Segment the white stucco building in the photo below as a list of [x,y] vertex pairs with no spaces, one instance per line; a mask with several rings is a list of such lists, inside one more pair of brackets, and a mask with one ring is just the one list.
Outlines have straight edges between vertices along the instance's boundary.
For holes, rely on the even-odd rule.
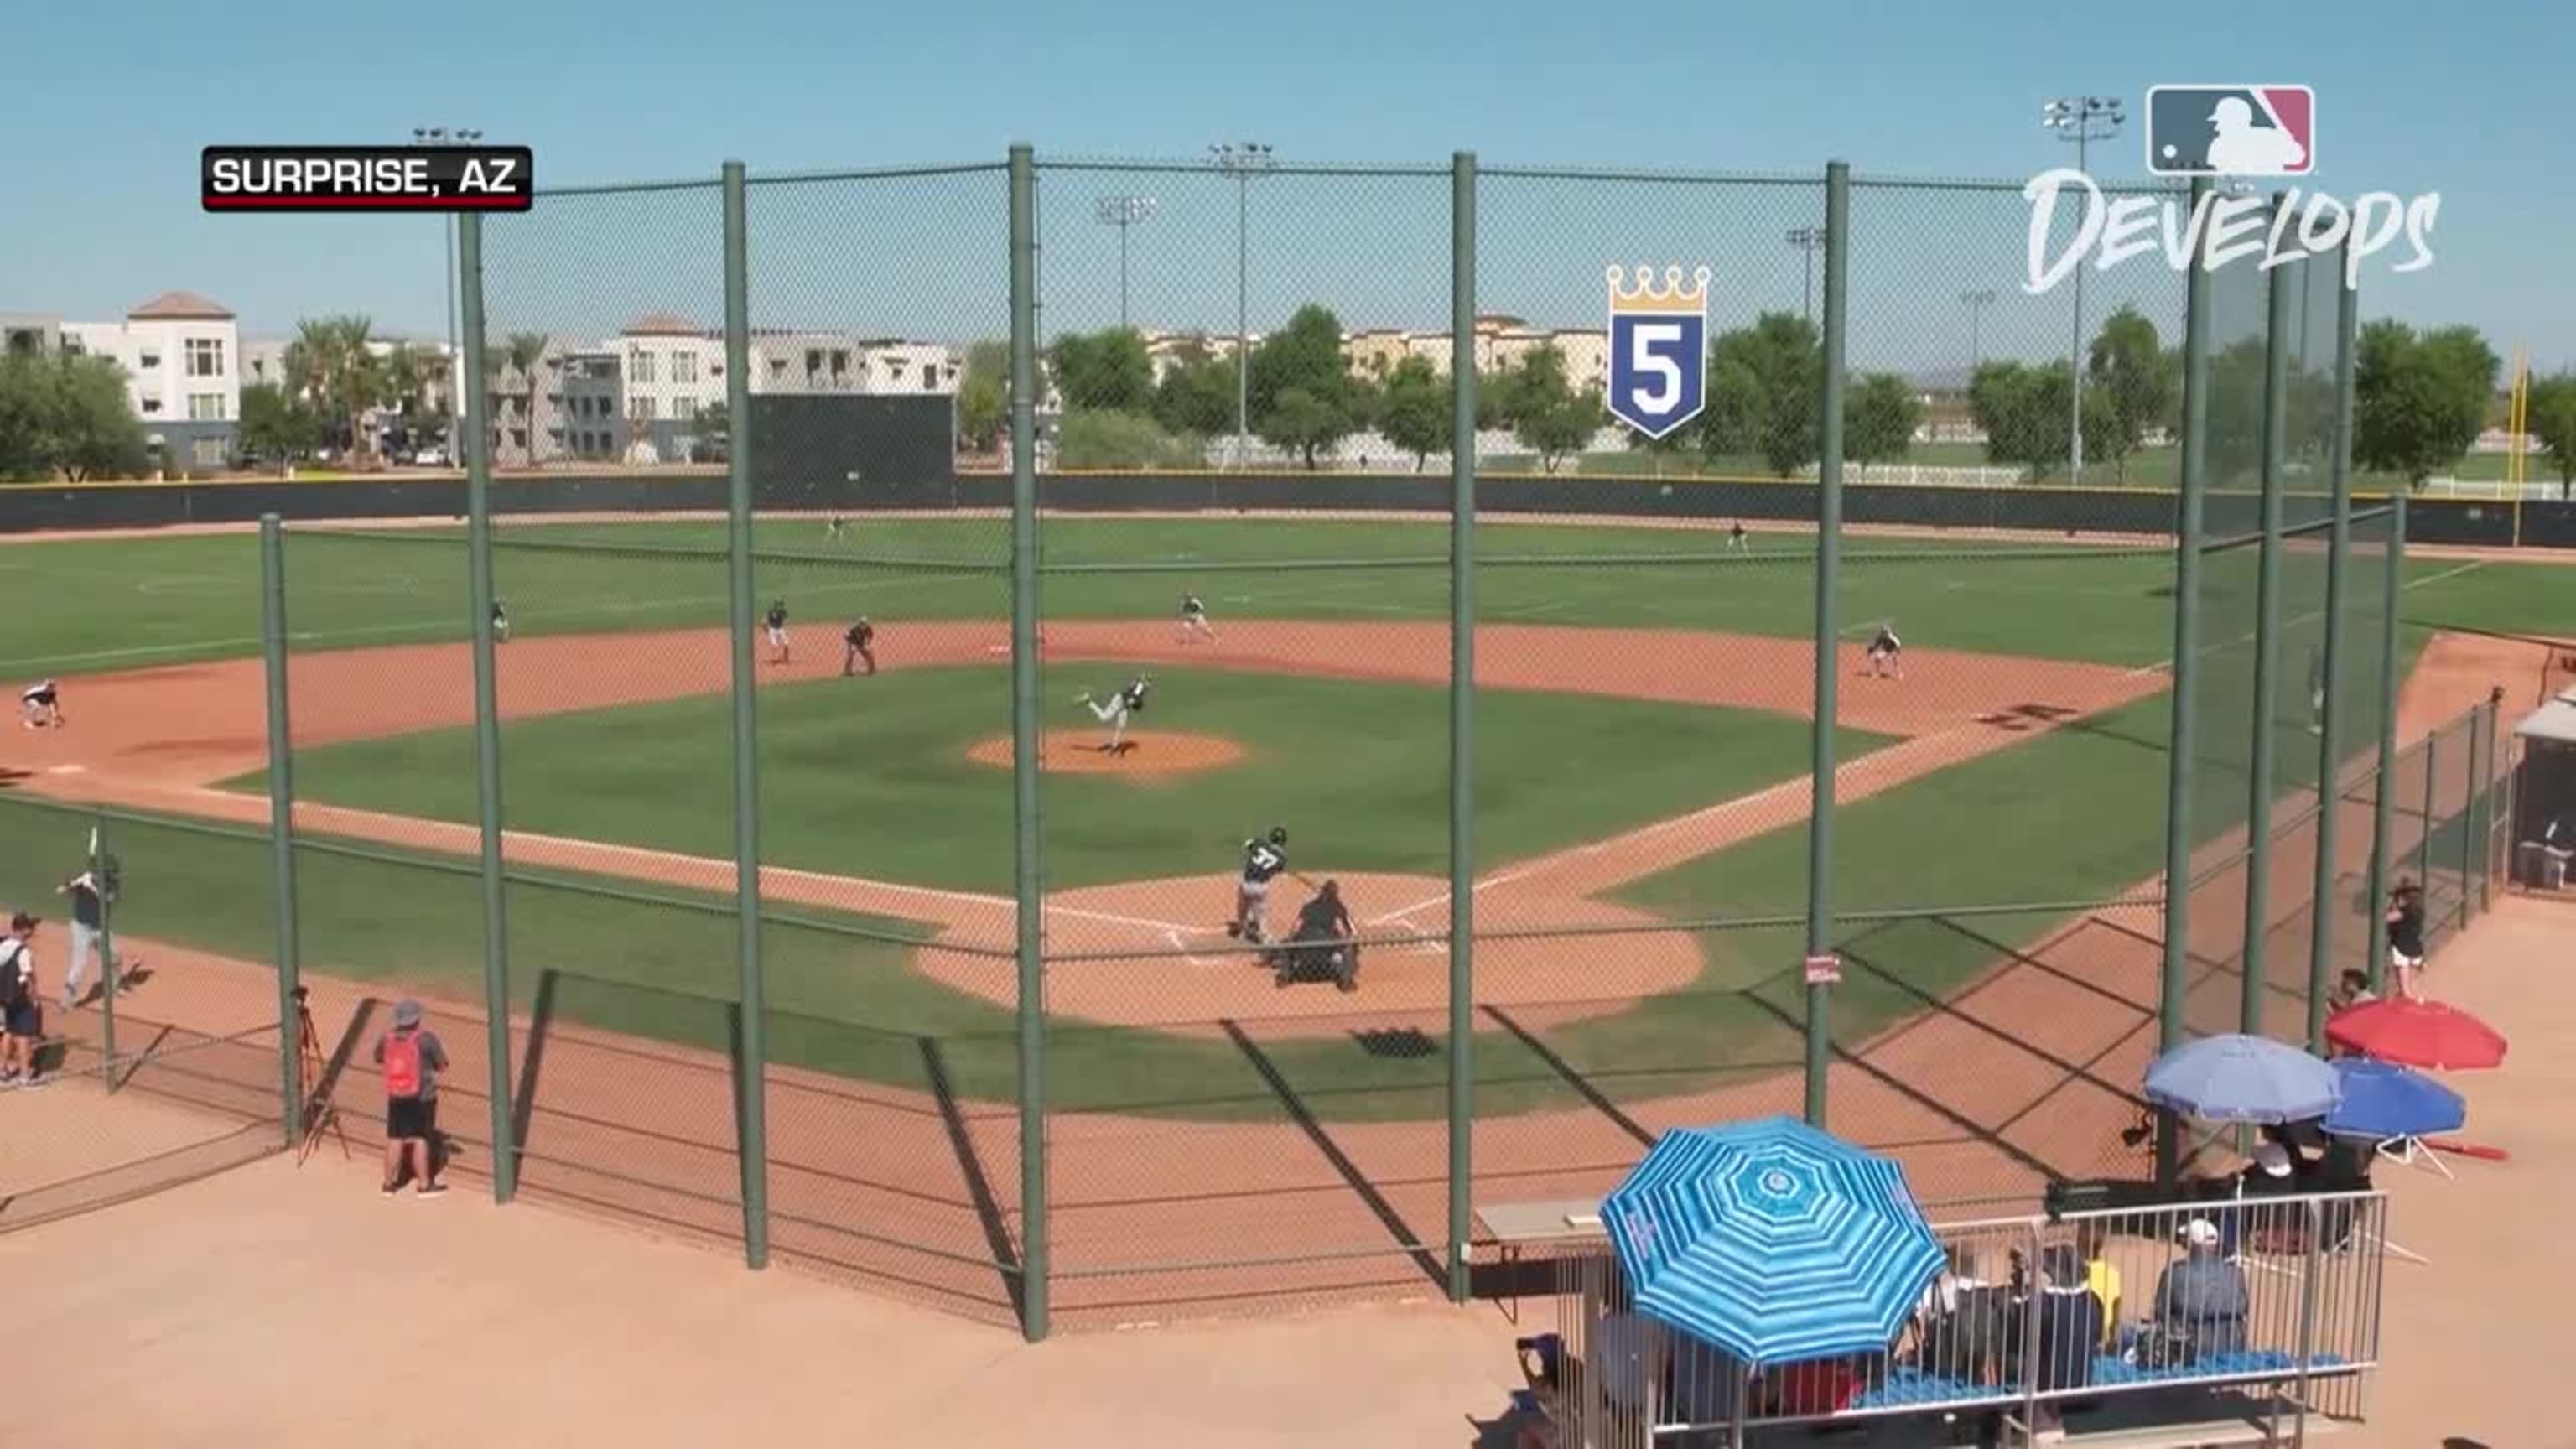
[[221,304],[196,293],[173,290],[136,305],[121,322],[63,322],[59,331],[64,350],[113,359],[126,371],[129,403],[168,467],[187,470],[220,468],[229,461],[240,413],[241,343],[235,314]]

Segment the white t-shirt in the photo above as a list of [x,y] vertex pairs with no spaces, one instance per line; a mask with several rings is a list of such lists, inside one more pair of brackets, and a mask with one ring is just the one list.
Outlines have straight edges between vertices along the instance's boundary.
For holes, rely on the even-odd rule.
[[[33,955],[32,946],[17,936],[0,937],[0,970],[14,969],[31,1001],[36,996],[36,971]],[[7,964],[14,954],[14,964]]]

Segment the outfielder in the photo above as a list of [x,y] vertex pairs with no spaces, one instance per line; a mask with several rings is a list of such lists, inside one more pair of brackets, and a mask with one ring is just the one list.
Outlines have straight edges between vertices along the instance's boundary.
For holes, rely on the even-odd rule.
[[1744,551],[1748,549],[1747,536],[1748,532],[1739,519],[1731,523],[1728,533],[1726,547],[1728,551]]
[[872,645],[875,630],[866,616],[860,616],[847,630],[845,636],[845,656],[842,674],[845,678],[859,671],[857,666],[864,663],[864,674],[872,676],[878,671]]
[[25,727],[31,729],[49,726],[60,727],[65,723],[59,703],[59,692],[57,682],[49,677],[21,692],[22,710]]
[[1091,692],[1086,691],[1077,696],[1077,702],[1089,707],[1097,719],[1111,727],[1111,738],[1101,749],[1106,753],[1119,753],[1123,748],[1123,738],[1130,716],[1145,710],[1148,693],[1153,683],[1151,675],[1138,675],[1104,702],[1096,700]]
[[2307,679],[2311,710],[2307,728],[2310,734],[2321,736],[2327,701],[2325,660],[2321,651],[2311,648],[2307,656]]
[[1202,638],[1214,643],[1218,637],[1209,620],[1204,602],[1194,594],[1185,594],[1181,600],[1179,620],[1179,640],[1185,644],[1196,638]]
[[1285,849],[1288,837],[1284,827],[1273,827],[1266,835],[1245,840],[1233,918],[1227,925],[1227,934],[1258,944],[1266,942],[1266,900],[1271,880],[1284,873],[1314,889],[1313,883],[1289,868]]
[[510,640],[511,630],[510,620],[505,604],[496,598],[493,603],[491,617],[491,628],[496,643],[506,644]]
[[774,600],[765,617],[768,644],[776,651],[773,663],[783,665],[789,661],[788,610],[782,598]]
[[829,540],[838,540],[844,536],[846,529],[846,521],[839,515],[835,514],[828,517],[825,529],[825,537]]
[[1874,677],[1893,677],[1901,680],[1905,677],[1901,659],[1903,644],[1892,628],[1892,619],[1881,624],[1867,652],[1868,672]]

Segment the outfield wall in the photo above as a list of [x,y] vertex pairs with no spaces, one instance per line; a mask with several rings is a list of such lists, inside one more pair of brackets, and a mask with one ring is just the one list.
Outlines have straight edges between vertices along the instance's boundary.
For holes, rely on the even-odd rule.
[[[372,479],[27,485],[0,488],[0,534],[251,522],[272,511],[293,522],[462,516],[466,501],[461,475]],[[1084,473],[1042,476],[1040,501],[1049,510],[1077,513],[1312,510],[1319,512],[1446,512],[1451,497],[1448,477],[1434,474]],[[1853,484],[1845,488],[1844,517],[1850,524],[2170,536],[2177,495],[2144,490]],[[1526,475],[1488,475],[1479,485],[1479,506],[1495,513],[1804,523],[1816,516],[1814,483]],[[493,511],[501,514],[706,512],[724,509],[728,481],[719,471],[502,475],[492,486]],[[1012,488],[1007,474],[949,474],[918,464],[896,477],[881,473],[770,475],[754,480],[756,510],[1007,509]],[[2428,544],[2576,549],[2576,503],[2419,498],[2409,502],[2408,540]],[[2255,531],[2253,494],[2210,494],[2206,522],[2213,536]]]

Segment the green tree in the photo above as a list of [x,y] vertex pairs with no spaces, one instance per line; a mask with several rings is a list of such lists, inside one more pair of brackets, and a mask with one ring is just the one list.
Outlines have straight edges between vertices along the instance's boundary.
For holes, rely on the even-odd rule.
[[1419,473],[1432,453],[1446,451],[1450,443],[1452,392],[1429,359],[1410,355],[1396,364],[1385,381],[1377,428],[1392,446],[1412,455]]
[[1145,414],[1098,408],[1066,412],[1060,424],[1056,448],[1056,466],[1067,469],[1195,468],[1205,465],[1204,452],[1194,440],[1174,436]]
[[1714,461],[1758,457],[1767,426],[1769,400],[1761,379],[1747,362],[1736,357],[1711,358],[1705,406],[1700,418],[1686,432],[1695,432],[1705,454]]
[[1298,452],[1305,468],[1315,469],[1318,451],[1331,446],[1352,431],[1350,414],[1341,404],[1292,387],[1277,393],[1256,426],[1259,436],[1274,447]]
[[297,339],[287,348],[285,370],[296,395],[326,420],[331,440],[345,443],[354,459],[372,451],[363,416],[384,401],[384,366],[369,346],[372,324],[365,316],[343,315],[299,321]]
[[960,379],[956,403],[956,425],[960,441],[971,451],[990,452],[997,446],[1009,410],[1010,356],[1008,343],[982,340],[969,346]]
[[[1818,459],[1824,359],[1815,327],[1798,314],[1774,312],[1760,315],[1752,326],[1723,334],[1713,343],[1708,367],[1713,386],[1721,378],[1740,394],[1725,399],[1733,418],[1705,430],[1713,456],[1754,454],[1776,475],[1785,478]],[[1761,404],[1749,409],[1741,392],[1748,377]],[[1749,425],[1749,436],[1732,436],[1735,424]]]
[[[2106,318],[2090,346],[2087,366],[2086,457],[2114,459],[2118,479],[2124,483],[2126,462],[2143,444],[2148,431],[2165,425],[2180,390],[2175,358],[2163,349],[2155,325],[2133,306],[2123,306]],[[2097,434],[2090,419],[2098,406],[2110,424]]]
[[1987,456],[1994,465],[2026,467],[2034,478],[2068,461],[2069,374],[2064,366],[2034,367],[2017,361],[2001,360],[1984,362],[1974,371],[1967,394],[1971,416],[1987,439]]
[[2354,461],[2363,470],[2403,475],[2412,487],[2420,487],[2434,470],[2465,456],[2485,422],[2496,386],[2501,360],[2474,328],[2451,327],[2420,334],[2400,322],[2382,320],[2363,327],[2356,348]]
[[1060,335],[1047,351],[1049,375],[1065,411],[1106,410],[1143,414],[1153,406],[1154,381],[1152,360],[1142,334],[1132,329],[1109,329],[1094,333]]
[[1282,329],[1263,340],[1249,359],[1248,392],[1254,432],[1273,446],[1298,451],[1308,469],[1314,467],[1317,454],[1354,430],[1355,387],[1342,347],[1342,328],[1331,310],[1312,304],[1300,308]]
[[2525,423],[2530,435],[2539,441],[2560,477],[2563,494],[2576,486],[2576,370],[2536,381],[2530,385]]
[[1530,351],[1506,378],[1514,439],[1539,457],[1543,471],[1554,473],[1562,459],[1585,449],[1607,419],[1599,392],[1592,390],[1577,391],[1570,381],[1562,352],[1551,343]]
[[1153,415],[1165,429],[1174,433],[1210,437],[1232,434],[1237,424],[1238,383],[1237,366],[1231,357],[1216,355],[1204,343],[1190,342],[1179,348],[1154,391]]
[[61,478],[76,482],[99,478],[140,475],[150,464],[150,448],[128,400],[124,370],[110,359],[77,355],[14,355],[0,360],[0,477],[25,480]]
[[248,457],[283,464],[308,455],[319,444],[322,434],[322,422],[310,407],[277,383],[262,383],[244,387],[241,393],[241,417],[238,430],[239,448]]
[[1846,458],[1866,464],[1901,460],[1908,454],[1921,420],[1922,406],[1913,388],[1900,376],[1890,373],[1871,373],[1856,379],[1847,392],[1844,446]]

